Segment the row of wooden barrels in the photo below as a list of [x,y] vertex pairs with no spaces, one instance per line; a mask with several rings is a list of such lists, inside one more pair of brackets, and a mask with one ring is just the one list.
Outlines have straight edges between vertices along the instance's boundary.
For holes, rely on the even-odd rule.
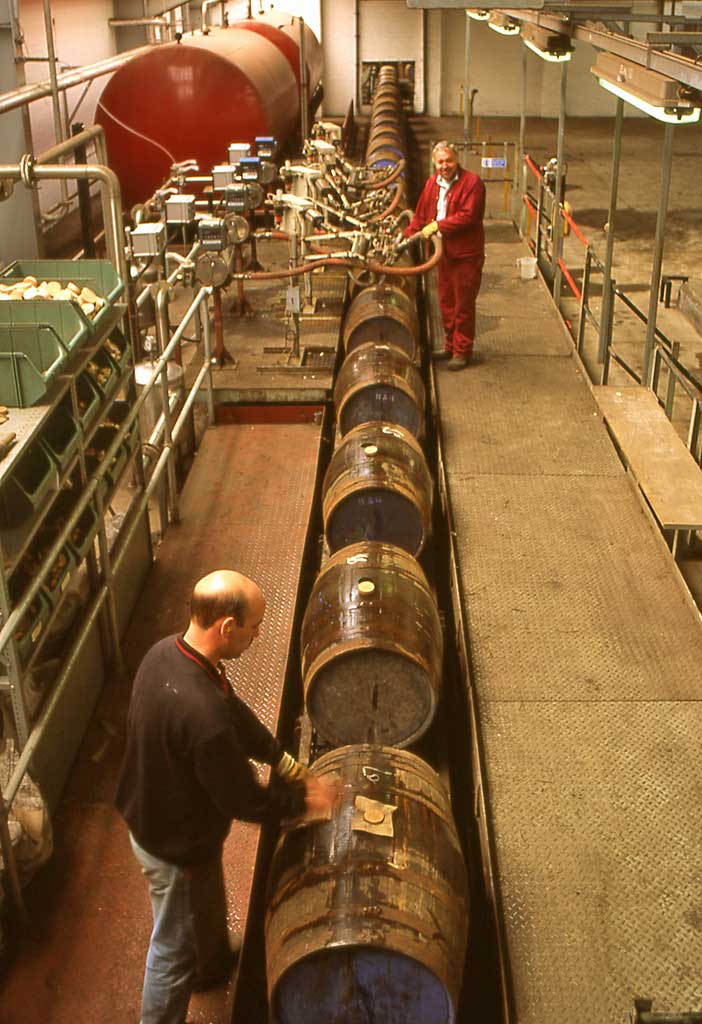
[[[301,654],[306,709],[322,748],[333,748],[312,762],[311,772],[336,783],[339,795],[330,819],[283,832],[272,861],[266,917],[266,957],[271,1014],[277,1024],[447,1024],[455,1019],[467,939],[468,907],[466,870],[446,788],[433,768],[407,748],[429,728],[438,704],[442,675],[443,643],[441,621],[434,593],[417,559],[429,536],[434,487],[423,449],[425,399],[416,306],[410,287],[379,285],[359,291],[350,302],[342,331],[346,355],[334,385],[338,439],[322,487],[323,520],[329,555],[313,587],[302,625]],[[380,72],[379,90],[393,77]]]

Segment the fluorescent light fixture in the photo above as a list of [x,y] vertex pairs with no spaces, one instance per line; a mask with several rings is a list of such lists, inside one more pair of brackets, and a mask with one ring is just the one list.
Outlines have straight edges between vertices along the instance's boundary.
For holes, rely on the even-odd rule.
[[602,78],[598,78],[599,85],[611,93],[658,120],[666,123],[681,124],[694,123],[700,121],[700,107],[686,108],[675,107],[667,108],[656,106],[636,96],[624,89]]
[[522,39],[526,46],[544,61],[562,63],[571,59],[573,50],[570,37],[565,33],[551,31],[543,26],[525,23],[521,30]]
[[702,98],[698,92],[669,77],[620,58],[613,54],[600,52],[591,70],[598,80],[601,87],[659,121],[674,124],[696,123],[700,120]]
[[466,9],[465,13],[470,18],[477,21],[488,21],[490,17],[490,11],[483,9]]
[[493,12],[488,23],[488,27],[494,31],[504,35],[517,35],[520,30],[520,24],[512,19],[508,16],[500,13]]
[[542,50],[529,40],[525,39],[522,41],[529,49],[542,59],[549,62],[563,62],[570,61],[572,56],[572,51],[568,51],[561,53],[552,53]]

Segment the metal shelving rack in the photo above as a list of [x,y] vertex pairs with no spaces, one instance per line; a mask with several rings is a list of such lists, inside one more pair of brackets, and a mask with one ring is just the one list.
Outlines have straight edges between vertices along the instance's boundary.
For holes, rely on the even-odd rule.
[[[128,340],[120,334],[124,357],[110,363],[112,373],[99,395],[99,407],[85,426],[76,385],[81,375],[121,325],[127,306],[116,301],[88,341],[75,353],[67,372],[54,379],[42,403],[27,409],[10,409],[6,429],[17,434],[17,441],[0,465],[0,491],[23,459],[40,447],[59,403],[67,404],[77,429],[78,442],[63,464],[51,463],[51,480],[36,508],[27,516],[18,542],[18,530],[0,531],[0,654],[7,670],[0,678],[0,694],[11,706],[17,750],[25,753],[31,737],[35,755],[42,735],[36,737],[38,720],[45,726],[61,706],[63,720],[87,719],[101,688],[107,663],[119,659],[119,624],[113,584],[111,553],[104,518],[110,499],[129,467],[143,493],[143,471],[133,467],[133,455],[140,459],[138,421],[130,416],[92,469],[86,456],[93,438],[121,393],[133,404],[136,395],[132,355]],[[35,718],[27,705],[28,684],[52,625],[57,619],[70,584],[84,563],[87,567],[88,597],[79,615],[82,619],[62,653],[56,685],[45,689]],[[18,600],[12,601],[12,577],[67,486],[71,489],[80,488],[69,515],[53,535],[53,542]],[[65,739],[45,757],[32,761],[32,773],[51,809],[57,800],[84,730],[67,728]],[[33,601],[40,599],[49,610],[38,625],[23,659],[18,648],[17,630]],[[67,546],[74,554],[52,600],[47,595],[47,579],[57,558]],[[96,513],[82,541],[82,558],[68,540],[88,508]],[[70,666],[77,666],[85,646],[91,646],[100,657],[92,658],[90,686]],[[144,513],[141,548],[147,567],[151,559],[149,521]],[[122,464],[115,480],[109,475],[116,454]],[[104,584],[107,588],[97,608],[94,602]]]

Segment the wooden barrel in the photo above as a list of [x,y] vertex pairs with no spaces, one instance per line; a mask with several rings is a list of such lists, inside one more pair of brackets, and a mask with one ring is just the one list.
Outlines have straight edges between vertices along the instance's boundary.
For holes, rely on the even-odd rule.
[[400,547],[416,557],[421,553],[430,529],[433,494],[433,483],[423,451],[410,432],[397,425],[378,422],[362,423],[346,434],[330,461],[325,477],[322,492],[324,530],[331,552],[360,541],[383,541]]
[[[399,163],[400,160],[404,159],[404,152],[398,148],[386,146],[375,150],[372,156],[367,157],[367,164],[370,169],[379,169],[386,168],[390,169]],[[404,177],[405,173],[404,168],[398,176]]]
[[387,342],[404,350],[411,359],[419,359],[419,324],[415,305],[401,288],[385,284],[367,288],[359,292],[350,302],[343,324],[343,342],[347,353],[363,343],[370,341]]
[[320,735],[333,745],[361,742],[378,742],[402,748],[412,743],[428,729],[435,711],[441,680],[443,641],[437,605],[420,565],[405,550],[388,544],[371,542],[351,545],[333,554],[316,580],[306,609],[301,632],[301,658],[307,713]]
[[383,126],[369,140],[366,155],[366,161],[370,162],[377,150],[386,147],[395,147],[403,158],[405,154],[405,147],[400,133]]
[[381,421],[400,425],[417,438],[422,434],[424,422],[425,391],[420,373],[403,350],[383,342],[368,342],[355,348],[348,354],[339,371],[335,382],[334,395],[338,427],[342,436],[361,423],[372,421]]
[[356,745],[335,750],[319,759],[311,768],[315,776],[337,783],[340,792],[331,820],[286,832],[278,843],[271,866],[265,926],[269,1004],[276,1024],[450,1024],[455,1018],[463,972],[469,921],[467,874],[446,790],[435,772],[415,754],[383,747]]

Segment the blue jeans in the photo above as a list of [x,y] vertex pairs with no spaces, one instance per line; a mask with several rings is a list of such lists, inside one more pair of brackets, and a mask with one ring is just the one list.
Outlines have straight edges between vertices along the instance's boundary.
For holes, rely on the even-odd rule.
[[139,846],[130,834],[133,851],[148,881],[154,924],[147,956],[141,1007],[141,1024],[184,1024],[190,996],[195,964],[195,940],[192,917],[189,873],[185,869],[156,858]]

